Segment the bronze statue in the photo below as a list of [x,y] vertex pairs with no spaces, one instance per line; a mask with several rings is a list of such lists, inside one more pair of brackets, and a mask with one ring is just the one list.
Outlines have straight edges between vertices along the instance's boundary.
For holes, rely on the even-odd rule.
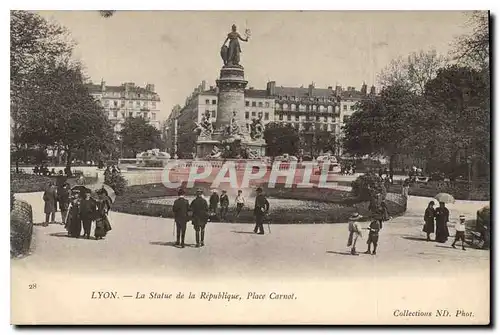
[[250,137],[254,140],[262,139],[264,134],[264,126],[262,120],[262,113],[259,113],[259,115],[257,119],[254,118],[252,121],[251,128]]
[[[246,31],[246,38],[242,38],[237,31],[237,27],[233,23],[232,30],[227,36],[226,40],[225,40],[221,49],[221,56],[225,65],[239,65],[240,59],[241,48],[240,47],[239,40],[246,42],[249,40],[249,30]],[[226,42],[229,40],[228,46],[226,46]]]

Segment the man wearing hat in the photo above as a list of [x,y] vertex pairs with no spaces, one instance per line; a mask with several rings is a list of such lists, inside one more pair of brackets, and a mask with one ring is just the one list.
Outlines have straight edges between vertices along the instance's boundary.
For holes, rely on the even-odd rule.
[[464,246],[465,240],[465,215],[460,215],[459,220],[459,222],[455,224],[455,225],[456,232],[454,241],[451,246],[456,249],[455,245],[458,241],[462,240],[462,250],[466,250]]
[[256,191],[257,195],[255,201],[254,213],[255,217],[256,225],[254,229],[254,233],[257,233],[263,235],[264,233],[264,229],[263,224],[265,216],[269,210],[270,205],[268,201],[265,196],[262,192],[262,188],[258,187]]
[[223,221],[225,221],[228,210],[229,204],[229,199],[226,190],[222,190],[222,193],[220,197],[220,207],[221,205],[220,212],[220,219]]
[[179,198],[175,200],[172,208],[177,231],[176,234],[176,241],[175,245],[184,248],[185,246],[184,242],[185,240],[186,226],[189,219],[188,210],[189,212],[189,204],[188,200],[184,198],[185,191],[179,188],[178,193]]
[[347,246],[352,248],[351,249],[351,254],[354,255],[359,255],[356,251],[356,244],[358,237],[362,237],[361,229],[360,229],[358,221],[362,218],[361,217],[358,213],[355,213],[348,219],[349,223],[348,227],[349,231],[349,236]]
[[195,231],[196,239],[196,247],[204,246],[204,242],[205,228],[209,215],[209,209],[207,201],[202,197],[203,192],[200,188],[196,192],[196,197],[191,203],[190,208],[192,212],[192,223],[194,227]]
[[215,218],[215,217],[217,214],[218,205],[220,200],[219,196],[216,189],[214,189],[213,191],[212,189],[212,194],[209,199],[210,206],[209,211],[210,212],[210,216]]
[[84,199],[81,200],[79,210],[80,208],[80,215],[84,231],[84,236],[86,239],[90,239],[90,236],[92,224],[96,211],[96,203],[91,197],[90,192],[84,192]]

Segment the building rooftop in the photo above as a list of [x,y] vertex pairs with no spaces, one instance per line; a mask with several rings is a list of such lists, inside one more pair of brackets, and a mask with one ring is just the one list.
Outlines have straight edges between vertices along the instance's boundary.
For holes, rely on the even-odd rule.
[[[140,93],[147,94],[147,93],[152,94],[156,96],[158,96],[158,94],[152,90],[142,87],[129,83],[125,84],[123,84],[119,86],[105,85],[105,92],[124,92],[128,89],[128,92]],[[102,92],[100,84],[88,83],[86,85],[91,93],[97,93]],[[154,90],[154,85],[153,88]]]
[[[292,96],[301,98],[302,97],[304,98],[309,97],[309,88],[301,87],[291,87],[275,86],[275,94],[281,96]],[[313,88],[312,91],[312,97],[331,97],[335,95],[335,91],[331,89],[327,89]]]

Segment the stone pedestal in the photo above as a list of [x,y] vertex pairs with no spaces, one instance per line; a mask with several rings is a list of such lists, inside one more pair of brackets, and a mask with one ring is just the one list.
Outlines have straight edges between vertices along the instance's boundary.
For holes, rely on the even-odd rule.
[[204,158],[211,155],[213,149],[216,145],[219,149],[223,149],[222,148],[219,141],[215,140],[200,140],[196,142],[196,157],[199,158]]

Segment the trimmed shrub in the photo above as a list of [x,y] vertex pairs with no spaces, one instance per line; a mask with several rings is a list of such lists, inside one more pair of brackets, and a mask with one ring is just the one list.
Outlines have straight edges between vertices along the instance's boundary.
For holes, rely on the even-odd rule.
[[373,192],[382,194],[384,199],[387,191],[381,178],[374,173],[370,172],[360,176],[355,180],[351,184],[352,190],[352,194],[357,198],[362,201],[368,201],[371,199]]
[[14,203],[13,210],[11,211],[10,226],[10,235],[11,257],[16,257],[28,253],[30,248],[33,230],[33,219],[32,206],[23,201],[16,200]]
[[127,183],[126,179],[125,179],[121,173],[122,172],[112,172],[114,173],[105,174],[105,184],[109,185],[114,191],[115,191],[116,195],[122,195],[125,191],[125,190]]

